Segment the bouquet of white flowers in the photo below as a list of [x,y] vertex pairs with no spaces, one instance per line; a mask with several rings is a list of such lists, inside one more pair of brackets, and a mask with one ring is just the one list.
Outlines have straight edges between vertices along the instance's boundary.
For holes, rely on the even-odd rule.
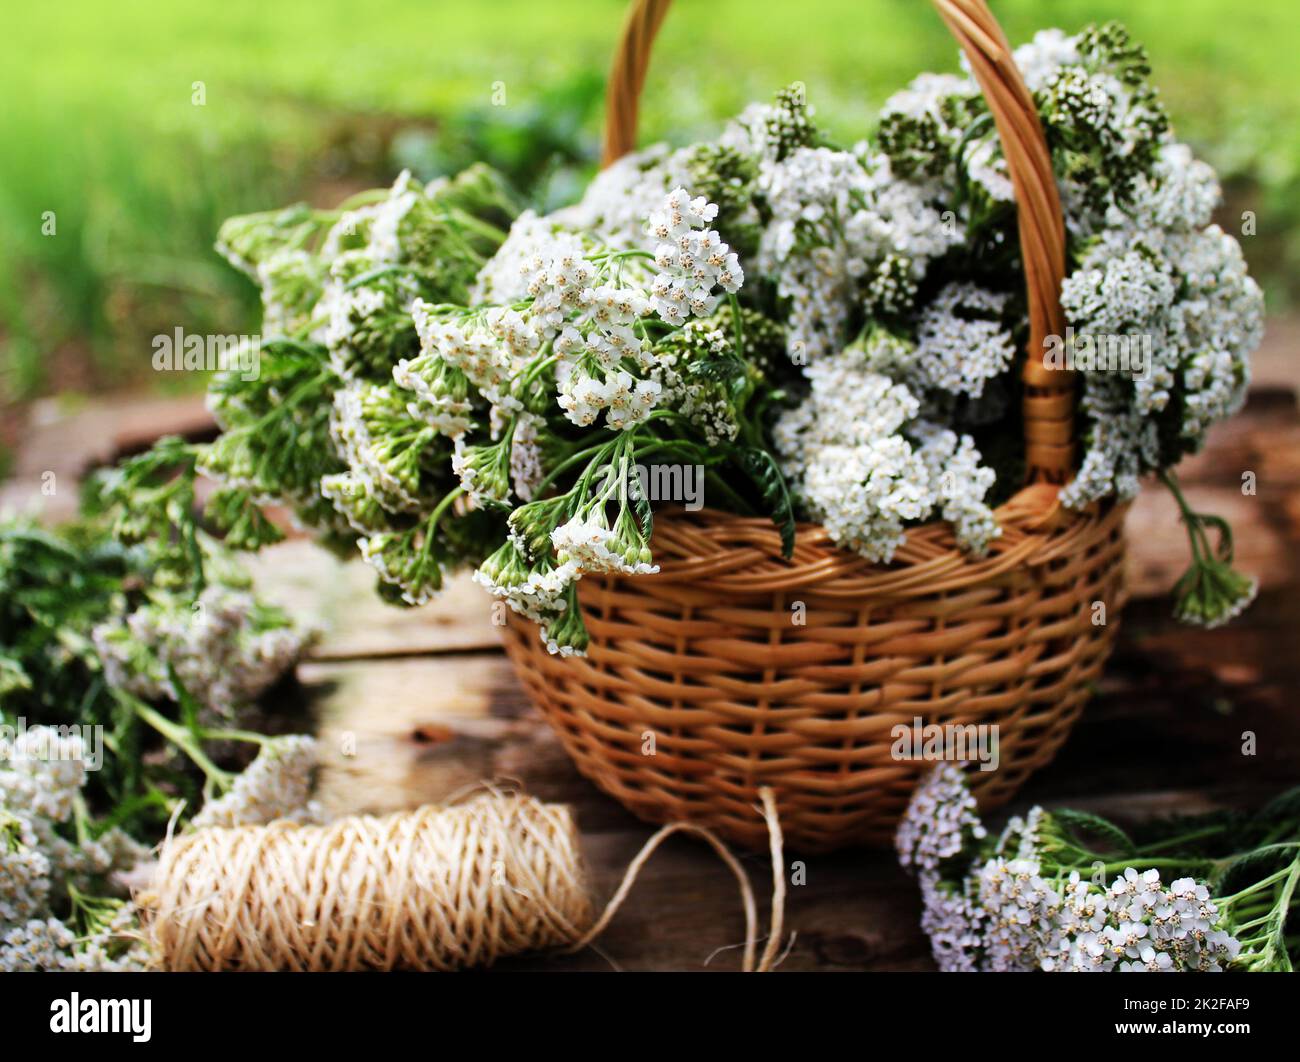
[[[308,795],[315,742],[306,736],[268,736],[291,717],[257,700],[289,672],[314,635],[259,598],[229,552],[193,526],[187,477],[167,478],[185,445],[172,439],[96,478],[87,489],[81,519],[53,532],[21,519],[0,518],[0,969],[137,969],[149,962],[134,905],[127,898],[129,878],[149,859],[150,847],[188,820],[192,825],[256,823],[279,817],[313,818],[318,810]],[[169,535],[175,518],[183,533]]]
[[[651,459],[700,466],[712,507],[775,519],[791,549],[797,515],[822,523],[841,546],[885,564],[919,522],[948,520],[961,547],[978,556],[1001,534],[994,511],[1023,481],[1017,354],[1028,332],[1012,186],[990,110],[972,76],[925,74],[884,104],[875,138],[845,149],[827,141],[799,90],[749,108],[714,140],[630,154],[601,173],[578,203],[542,217],[521,208],[500,177],[481,167],[425,185],[407,175],[332,212],[298,208],[234,219],[221,230],[220,250],[260,284],[266,314],[259,375],[226,375],[211,392],[223,435],[198,455],[197,467],[225,485],[211,510],[242,545],[274,536],[257,506],[282,501],[325,540],[359,552],[377,570],[385,598],[418,605],[437,591],[448,568],[470,563],[483,586],[538,623],[552,652],[581,654],[587,641],[574,587],[586,573],[652,573],[652,503],[635,469]],[[1260,339],[1262,300],[1233,239],[1209,221],[1219,195],[1213,172],[1172,136],[1140,49],[1113,23],[1071,36],[1048,30],[1014,53],[1037,106],[1063,198],[1069,263],[1061,298],[1071,327],[1044,359],[1080,377],[1080,472],[1061,494],[1068,507],[1135,494],[1142,474],[1166,473],[1244,400],[1248,354]],[[1233,572],[1226,524],[1185,508],[1195,563],[1180,587],[1179,615],[1208,625],[1225,621],[1248,601],[1255,584]]]
[[1288,922],[1300,904],[1300,790],[1283,794],[1254,815],[1218,813],[1156,821],[1131,834],[1093,813],[1034,807],[1023,817],[1013,817],[999,836],[993,838],[983,825],[962,771],[943,764],[917,789],[896,835],[900,862],[919,880],[923,904],[922,927],[930,938],[936,964],[950,971],[1290,971],[1300,952]]

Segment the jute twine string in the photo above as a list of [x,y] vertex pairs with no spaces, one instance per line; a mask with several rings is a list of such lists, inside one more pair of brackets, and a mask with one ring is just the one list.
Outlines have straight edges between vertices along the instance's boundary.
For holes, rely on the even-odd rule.
[[499,957],[554,947],[577,951],[593,943],[623,905],[646,861],[668,836],[684,832],[699,836],[717,852],[738,881],[746,923],[743,969],[765,971],[777,963],[785,897],[781,831],[771,790],[760,791],[770,834],[774,886],[772,922],[766,945],[757,963],[757,907],[749,880],[737,859],[710,830],[685,822],[663,827],[644,844],[600,918],[596,919],[571,809],[518,794],[491,790],[453,806],[430,806],[386,816],[348,816],[321,827],[279,822],[268,826],[201,829],[169,841],[163,847],[152,893],[141,897],[159,964],[167,970],[340,971],[401,969],[443,971],[490,964]]

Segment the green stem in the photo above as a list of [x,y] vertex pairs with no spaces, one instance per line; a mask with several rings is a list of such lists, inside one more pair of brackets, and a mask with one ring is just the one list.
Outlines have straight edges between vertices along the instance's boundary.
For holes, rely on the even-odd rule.
[[744,357],[744,330],[739,301],[736,293],[729,293],[728,298],[732,312],[736,349],[737,357]]
[[126,698],[128,705],[140,719],[153,728],[168,741],[184,752],[203,773],[209,783],[224,791],[232,784],[234,776],[216,766],[193,739],[189,731],[134,697],[116,691],[120,698]]
[[1217,836],[1221,835],[1226,827],[1222,826],[1211,826],[1177,836],[1163,839],[1157,842],[1134,849],[1136,854],[1143,854],[1201,839],[1207,837]]
[[446,511],[455,500],[465,493],[464,488],[458,487],[449,492],[439,503],[432,512],[428,520],[428,527],[426,535],[426,543],[431,540],[436,532],[438,525]]
[[560,355],[552,353],[547,353],[551,348],[549,341],[542,349],[540,354],[545,355],[527,369],[516,390],[517,396],[522,396],[533,382],[546,368],[560,360]]
[[384,201],[389,197],[390,190],[386,188],[379,189],[369,189],[355,194],[347,198],[335,210],[318,212],[325,218],[337,220],[342,214],[362,206]]
[[508,233],[486,221],[458,208],[448,211],[448,217],[453,223],[487,238],[498,244],[502,243],[508,238]]
[[1177,481],[1176,477],[1171,469],[1161,469],[1158,473],[1159,478],[1173,496],[1179,509],[1186,528],[1195,563],[1200,564],[1213,559],[1213,554],[1206,536],[1201,518],[1188,504]]
[[534,490],[534,497],[542,497],[546,489],[565,471],[584,460],[592,457],[604,450],[612,449],[618,440],[613,442],[597,444],[574,453],[559,464],[540,482]]

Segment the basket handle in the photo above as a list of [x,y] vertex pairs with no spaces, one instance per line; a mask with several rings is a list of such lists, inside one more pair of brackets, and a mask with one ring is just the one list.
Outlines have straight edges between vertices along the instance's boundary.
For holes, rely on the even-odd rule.
[[[1022,371],[1027,482],[1061,483],[1069,479],[1074,469],[1074,380],[1072,371],[1047,369],[1042,358],[1046,336],[1064,334],[1064,315],[1058,298],[1065,267],[1065,238],[1063,216],[1048,148],[1034,102],[1012,58],[1010,44],[983,0],[932,0],[938,12],[965,52],[995,121],[1014,190],[1030,317],[1030,336]],[[635,146],[639,102],[654,41],[671,0],[633,0],[611,67],[607,91],[603,162],[606,167]]]

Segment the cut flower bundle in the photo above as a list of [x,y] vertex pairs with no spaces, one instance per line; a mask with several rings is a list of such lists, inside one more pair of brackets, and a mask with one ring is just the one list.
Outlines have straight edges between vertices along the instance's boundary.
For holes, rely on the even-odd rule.
[[[260,378],[222,377],[210,396],[224,434],[200,455],[199,468],[224,484],[218,511],[242,529],[265,527],[257,506],[282,501],[327,542],[358,550],[379,573],[381,593],[392,602],[425,603],[453,566],[475,565],[479,582],[539,625],[553,653],[583,653],[587,638],[575,591],[585,573],[654,573],[651,501],[634,470],[650,462],[701,466],[710,506],[775,519],[790,551],[797,516],[821,522],[839,545],[887,564],[915,524],[944,519],[963,548],[978,556],[1001,534],[995,511],[1024,481],[1017,357],[1027,331],[1012,189],[993,119],[973,77],[925,74],[885,104],[875,139],[844,150],[827,142],[798,91],[749,108],[714,140],[628,155],[601,173],[577,204],[542,217],[521,208],[502,180],[482,166],[425,186],[404,173],[390,190],[365,194],[336,212],[300,207],[228,221],[219,248],[260,284],[266,319]],[[1262,301],[1234,240],[1209,222],[1219,194],[1213,173],[1172,137],[1139,48],[1114,23],[1072,36],[1049,30],[1015,53],[1040,113],[1064,201],[1070,264],[1062,295],[1070,323],[1069,364],[1082,368],[1079,475],[1061,493],[1069,507],[1135,494],[1141,475],[1170,469],[1244,400],[1248,354],[1260,337]],[[1233,572],[1226,524],[1185,508],[1195,565],[1180,585],[1180,616],[1213,626],[1248,602],[1255,584]],[[1118,368],[1081,355],[1116,335],[1143,337],[1149,360]]]
[[896,842],[901,864],[917,877],[923,895],[922,929],[929,935],[936,964],[945,971],[1216,972],[1221,970],[1290,971],[1300,952],[1294,921],[1300,898],[1300,789],[1282,795],[1253,816],[1231,813],[1185,816],[1147,824],[1132,836],[1099,815],[1065,809],[1048,811],[1036,806],[1023,817],[1013,817],[997,838],[986,832],[961,769],[945,763],[919,786],[899,827]]
[[310,795],[315,741],[307,736],[268,736],[284,727],[255,703],[291,668],[314,634],[258,598],[228,551],[193,525],[192,477],[170,475],[186,459],[186,444],[170,439],[98,478],[87,492],[81,519],[53,533],[20,519],[0,519],[0,970],[139,970],[152,962],[128,888],[158,841],[182,825],[260,823],[283,817],[310,820],[319,813]]

